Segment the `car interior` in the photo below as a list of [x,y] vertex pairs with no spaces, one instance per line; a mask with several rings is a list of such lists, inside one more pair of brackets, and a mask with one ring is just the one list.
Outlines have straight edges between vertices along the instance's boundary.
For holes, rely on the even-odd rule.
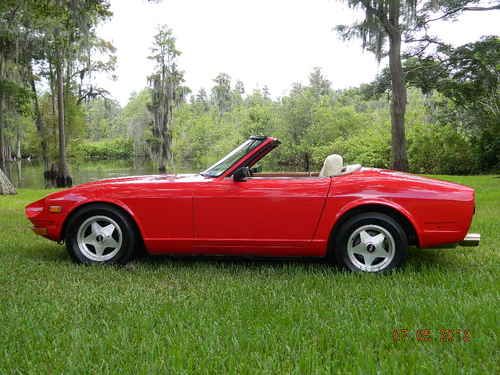
[[260,172],[258,167],[254,168],[250,168],[250,177],[260,177],[264,178],[277,177],[287,178],[308,177],[333,177],[352,173],[361,169],[363,167],[359,164],[349,165],[344,166],[342,156],[336,154],[332,154],[327,157],[320,172]]

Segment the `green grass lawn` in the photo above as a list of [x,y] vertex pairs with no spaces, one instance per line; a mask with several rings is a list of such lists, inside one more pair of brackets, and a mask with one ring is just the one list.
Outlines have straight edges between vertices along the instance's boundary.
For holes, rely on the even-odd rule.
[[[499,373],[499,310],[500,178],[492,176],[464,177],[441,177],[476,187],[477,213],[471,229],[482,233],[481,247],[434,250],[412,249],[406,268],[391,275],[347,274],[321,262],[290,261],[276,262],[265,261],[152,258],[139,259],[124,267],[79,266],[72,263],[63,247],[33,234],[23,212],[24,205],[47,194],[47,190],[20,190],[17,196],[0,197],[0,374],[21,373],[233,373],[242,374],[265,373],[294,373],[299,374],[344,372],[365,374],[374,373]],[[451,342],[440,341],[440,329],[467,330],[466,334],[455,334]],[[394,341],[393,330],[409,329],[408,338]],[[431,341],[418,341],[416,330],[428,329]]]

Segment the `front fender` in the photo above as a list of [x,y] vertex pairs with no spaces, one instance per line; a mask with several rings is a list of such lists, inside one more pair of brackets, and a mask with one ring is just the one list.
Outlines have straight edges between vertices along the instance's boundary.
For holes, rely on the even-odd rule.
[[100,197],[96,200],[95,196],[87,199],[80,201],[75,205],[74,204],[68,212],[60,229],[58,236],[59,240],[63,239],[62,237],[64,233],[66,225],[70,218],[80,209],[89,205],[94,204],[107,204],[115,206],[124,211],[130,216],[135,223],[142,237],[144,233],[141,223],[136,216],[129,206],[122,201],[114,198],[106,197],[107,198]]

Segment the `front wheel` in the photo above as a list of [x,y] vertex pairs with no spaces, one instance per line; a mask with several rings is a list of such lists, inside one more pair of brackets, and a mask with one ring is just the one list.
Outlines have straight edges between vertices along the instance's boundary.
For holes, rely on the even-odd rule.
[[407,256],[408,242],[406,234],[399,223],[391,217],[384,214],[374,212],[360,214],[350,219],[342,225],[335,238],[334,255],[337,262],[352,271],[359,272],[386,272],[402,265]]
[[67,248],[70,254],[74,260],[80,263],[125,263],[129,260],[133,253],[137,242],[137,237],[135,229],[129,218],[119,210],[113,207],[104,205],[97,205],[86,208],[68,222],[68,228],[65,239]]

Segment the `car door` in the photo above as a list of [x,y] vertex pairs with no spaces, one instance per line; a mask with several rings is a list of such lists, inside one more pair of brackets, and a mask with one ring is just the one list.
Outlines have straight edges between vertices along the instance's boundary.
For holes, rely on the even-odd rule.
[[238,183],[230,177],[223,177],[199,187],[194,197],[194,228],[195,232],[194,247],[200,252],[218,254],[277,256],[299,256],[316,255],[309,253],[309,248],[320,218],[331,183],[331,178],[307,177],[251,177]]

